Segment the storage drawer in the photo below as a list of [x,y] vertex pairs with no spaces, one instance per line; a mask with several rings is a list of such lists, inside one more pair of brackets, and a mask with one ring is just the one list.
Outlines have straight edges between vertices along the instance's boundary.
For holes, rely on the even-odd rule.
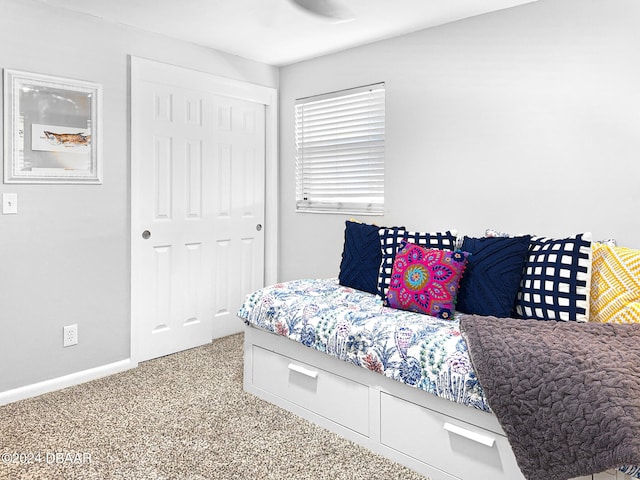
[[382,392],[381,397],[381,442],[389,447],[406,454],[420,461],[434,466],[464,480],[480,479],[505,480],[519,480],[524,478],[518,467],[506,437],[412,403]]
[[253,362],[252,369],[254,385],[263,390],[279,396],[297,405],[340,424],[365,436],[369,436],[369,387],[364,385],[259,347],[253,346]]

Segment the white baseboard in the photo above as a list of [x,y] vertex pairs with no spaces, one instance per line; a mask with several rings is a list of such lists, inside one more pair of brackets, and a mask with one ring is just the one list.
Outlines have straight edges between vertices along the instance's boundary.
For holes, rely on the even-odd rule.
[[6,391],[0,393],[0,406],[54,391],[124,371],[129,369],[133,366],[130,358],[120,361],[56,378]]

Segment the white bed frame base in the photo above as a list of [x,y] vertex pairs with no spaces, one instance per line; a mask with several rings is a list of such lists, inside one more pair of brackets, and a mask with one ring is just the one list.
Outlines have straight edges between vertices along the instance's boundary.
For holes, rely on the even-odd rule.
[[[287,338],[248,326],[245,330],[244,357],[244,387],[246,391],[405,466],[433,480],[524,480],[505,435],[494,415],[477,409],[443,399],[301,345]],[[581,477],[575,480],[633,480],[615,469],[592,476]]]

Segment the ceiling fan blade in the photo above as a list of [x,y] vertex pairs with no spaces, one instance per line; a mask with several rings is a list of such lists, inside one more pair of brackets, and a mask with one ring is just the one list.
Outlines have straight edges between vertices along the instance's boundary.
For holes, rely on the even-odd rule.
[[343,21],[353,20],[355,17],[353,13],[345,7],[332,0],[290,0],[295,4],[309,12],[320,16],[336,20]]

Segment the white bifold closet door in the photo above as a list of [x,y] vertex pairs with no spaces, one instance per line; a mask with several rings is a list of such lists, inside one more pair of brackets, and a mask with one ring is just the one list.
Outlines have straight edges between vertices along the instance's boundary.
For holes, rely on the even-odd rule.
[[132,201],[132,259],[132,319],[137,329],[137,360],[142,361],[207,343],[212,339],[241,331],[243,324],[235,315],[246,294],[262,286],[264,275],[265,153],[265,105],[218,94],[206,85],[206,75],[193,71],[193,81],[189,80],[189,71],[166,65],[167,69],[162,76],[151,76],[138,71],[132,77]]

